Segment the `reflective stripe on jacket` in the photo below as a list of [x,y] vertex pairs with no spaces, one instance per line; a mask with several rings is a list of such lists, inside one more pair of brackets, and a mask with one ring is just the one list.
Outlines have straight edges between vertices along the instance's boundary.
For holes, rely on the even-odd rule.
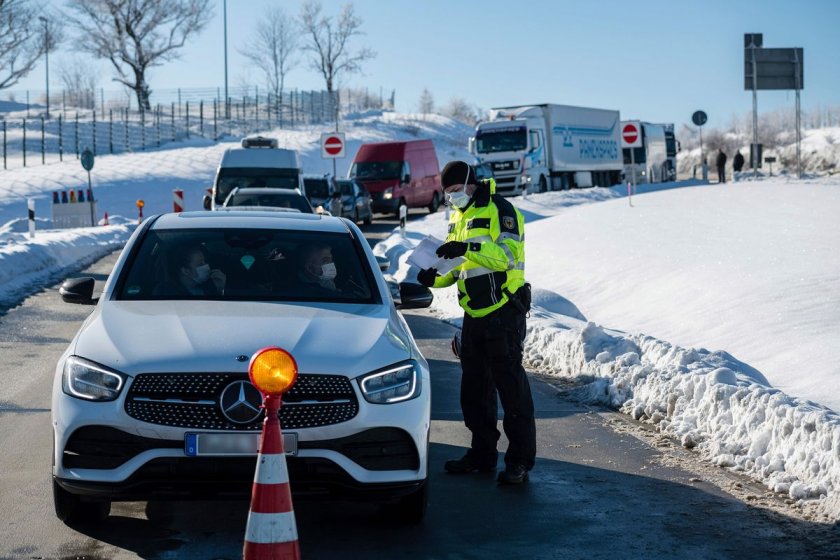
[[479,183],[475,194],[465,209],[454,208],[450,220],[446,241],[461,241],[469,244],[464,263],[447,274],[437,277],[434,286],[436,288],[449,286],[457,282],[459,302],[467,314],[477,318],[485,316],[503,306],[508,300],[507,293],[514,294],[524,283],[524,219],[521,213],[508,201],[495,193],[495,180],[489,179]]

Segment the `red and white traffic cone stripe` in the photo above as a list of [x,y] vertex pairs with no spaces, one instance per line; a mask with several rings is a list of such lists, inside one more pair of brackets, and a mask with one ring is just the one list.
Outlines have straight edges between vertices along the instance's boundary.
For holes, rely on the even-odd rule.
[[300,560],[300,554],[296,524],[290,490],[288,472],[277,413],[279,409],[279,397],[267,396],[265,400],[266,417],[261,438],[250,509],[247,524],[243,556],[245,560]]

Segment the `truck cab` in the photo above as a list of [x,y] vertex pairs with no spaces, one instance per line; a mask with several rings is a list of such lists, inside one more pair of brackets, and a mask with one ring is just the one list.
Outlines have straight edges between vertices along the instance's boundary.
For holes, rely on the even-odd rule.
[[664,129],[665,133],[666,151],[666,170],[665,168],[666,181],[677,181],[677,155],[681,149],[680,143],[675,136],[674,127],[673,123],[660,124]]
[[229,148],[225,151],[220,161],[210,193],[204,197],[204,208],[210,210],[220,209],[234,188],[265,188],[298,189],[304,196],[306,192],[302,176],[300,161],[296,151],[278,147],[277,139],[258,136],[242,139],[239,147]]
[[525,191],[546,192],[549,187],[549,171],[547,165],[547,151],[545,147],[545,120],[535,111],[530,114],[525,112],[515,117],[496,116],[496,118],[479,124],[476,129],[474,138],[470,139],[469,149],[479,163],[489,165],[496,182],[496,192],[503,195],[518,195]]

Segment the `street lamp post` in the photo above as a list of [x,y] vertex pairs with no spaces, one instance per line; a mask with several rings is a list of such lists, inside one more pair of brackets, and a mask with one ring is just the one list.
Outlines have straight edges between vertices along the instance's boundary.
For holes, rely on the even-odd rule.
[[50,119],[50,107],[49,84],[49,52],[50,46],[48,20],[43,16],[39,16],[38,19],[44,24],[45,38],[45,42],[46,88],[46,119]]
[[224,101],[225,107],[225,118],[230,120],[230,109],[228,101],[229,100],[228,85],[228,64],[227,41],[227,1],[223,0],[224,42],[224,58],[225,92],[225,97]]

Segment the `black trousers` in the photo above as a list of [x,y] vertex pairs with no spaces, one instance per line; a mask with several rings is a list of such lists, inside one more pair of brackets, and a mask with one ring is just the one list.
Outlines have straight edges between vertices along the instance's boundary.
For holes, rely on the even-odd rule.
[[725,171],[725,166],[718,166],[717,170],[718,174],[719,182],[720,183],[726,182]]
[[497,444],[500,434],[497,428],[497,393],[504,411],[503,428],[510,444],[505,455],[505,464],[523,464],[530,470],[534,465],[536,450],[536,433],[533,401],[527,375],[522,364],[523,343],[525,336],[525,314],[519,311],[511,302],[484,318],[475,318],[465,315],[462,328],[461,351],[462,378],[461,383],[461,406],[467,428],[472,432],[470,455],[481,465],[495,465],[497,460]]

